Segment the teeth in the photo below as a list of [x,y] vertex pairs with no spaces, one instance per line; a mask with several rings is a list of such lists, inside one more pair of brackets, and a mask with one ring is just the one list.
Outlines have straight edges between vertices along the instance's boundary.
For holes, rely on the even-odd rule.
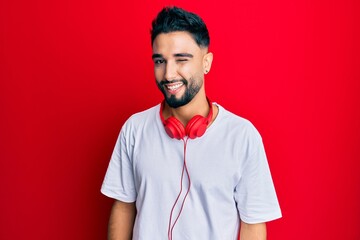
[[177,84],[171,85],[167,85],[167,88],[170,90],[175,90],[182,86],[183,84],[184,83],[179,83]]

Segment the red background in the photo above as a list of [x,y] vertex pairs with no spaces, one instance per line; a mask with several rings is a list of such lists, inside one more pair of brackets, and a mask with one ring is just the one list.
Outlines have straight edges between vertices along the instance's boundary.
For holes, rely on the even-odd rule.
[[228,109],[252,121],[262,134],[284,218],[268,224],[268,238],[277,240],[318,239],[360,239],[360,195],[359,156],[360,128],[359,97],[360,63],[359,4],[357,0],[309,1],[266,0],[248,1],[137,1],[124,3],[117,1],[44,1],[0,0],[0,239],[105,239],[109,213],[112,201],[100,194],[100,188],[118,132],[123,123],[131,114],[159,103],[162,97],[154,82],[149,31],[151,21],[163,5],[175,4],[200,14],[207,24],[211,35],[211,50],[214,54],[213,67],[206,80],[208,96]]

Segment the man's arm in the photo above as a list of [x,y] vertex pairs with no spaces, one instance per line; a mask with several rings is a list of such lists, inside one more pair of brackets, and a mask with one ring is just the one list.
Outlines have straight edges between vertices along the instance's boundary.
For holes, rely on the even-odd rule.
[[240,235],[240,240],[266,240],[266,225],[265,223],[253,224],[248,224],[242,221],[241,220]]
[[113,205],[111,212],[108,229],[108,240],[132,240],[132,233],[136,214],[136,210],[135,203],[127,203],[116,200]]

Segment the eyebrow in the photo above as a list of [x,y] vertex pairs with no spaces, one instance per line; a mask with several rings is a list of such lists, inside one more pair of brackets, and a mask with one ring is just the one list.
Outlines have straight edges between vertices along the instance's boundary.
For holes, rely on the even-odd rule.
[[[177,53],[172,56],[177,57],[184,57],[193,58],[193,55],[188,53]],[[162,58],[164,57],[160,54],[156,53],[152,55],[152,59],[158,58]]]
[[173,55],[176,57],[184,57],[193,58],[193,55],[188,53],[178,53]]
[[158,58],[162,58],[162,55],[160,54],[156,54],[156,53],[152,55],[152,59]]

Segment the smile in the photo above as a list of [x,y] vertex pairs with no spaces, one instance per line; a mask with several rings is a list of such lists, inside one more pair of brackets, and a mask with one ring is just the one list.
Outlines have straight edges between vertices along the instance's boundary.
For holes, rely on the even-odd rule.
[[178,83],[174,84],[166,84],[166,88],[171,91],[174,91],[178,89],[185,84],[181,82]]

